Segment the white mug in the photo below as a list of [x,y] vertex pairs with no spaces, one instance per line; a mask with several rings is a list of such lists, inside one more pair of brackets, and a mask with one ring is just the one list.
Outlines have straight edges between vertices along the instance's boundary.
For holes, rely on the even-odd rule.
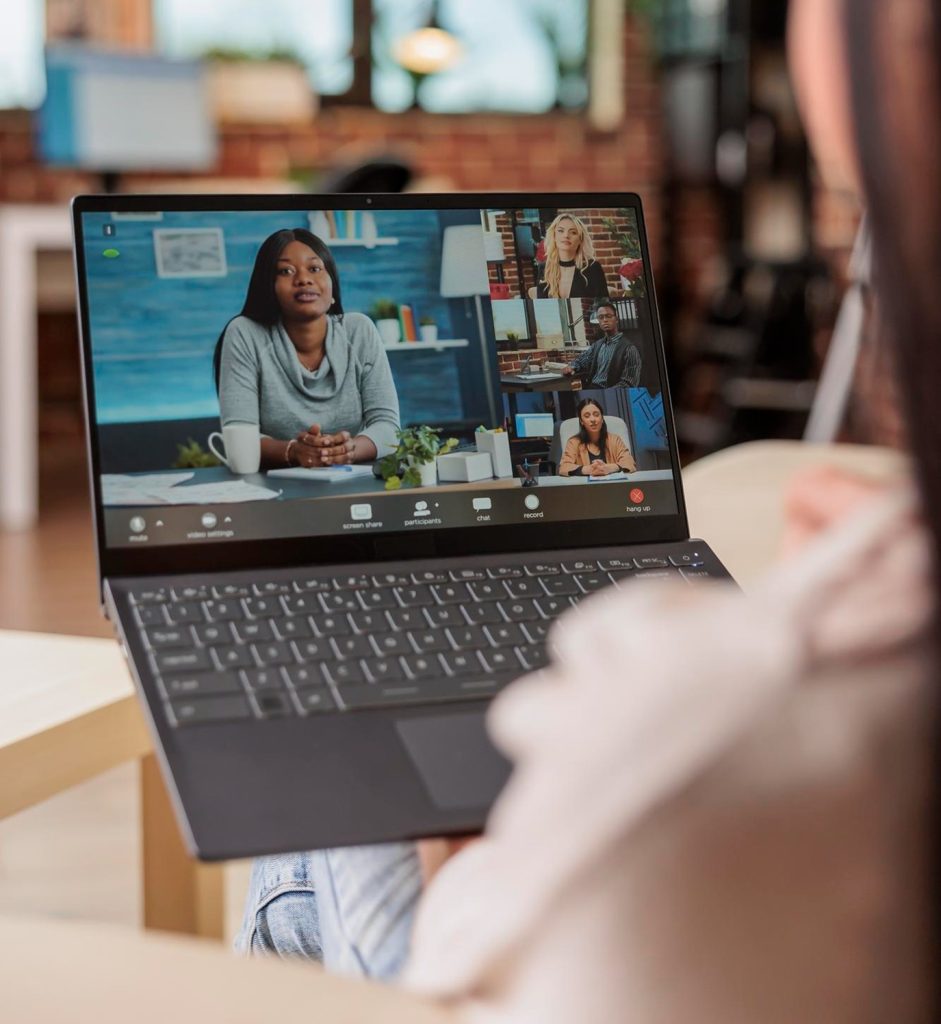
[[[234,423],[223,426],[222,433],[214,432],[209,435],[207,445],[211,452],[235,474],[249,474],[258,472],[260,465],[260,433],[258,425],[247,423]],[[222,440],[224,445],[224,453],[213,446],[213,441],[218,438]]]

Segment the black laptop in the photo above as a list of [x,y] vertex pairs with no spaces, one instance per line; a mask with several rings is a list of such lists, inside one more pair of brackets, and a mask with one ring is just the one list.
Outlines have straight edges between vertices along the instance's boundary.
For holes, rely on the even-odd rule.
[[489,743],[483,723],[488,702],[508,684],[551,660],[547,637],[555,619],[599,589],[729,576],[708,547],[688,535],[663,352],[640,199],[627,193],[321,196],[84,196],[73,204],[90,463],[103,605],[127,654],[189,847],[200,858],[215,859],[477,830],[510,769]]

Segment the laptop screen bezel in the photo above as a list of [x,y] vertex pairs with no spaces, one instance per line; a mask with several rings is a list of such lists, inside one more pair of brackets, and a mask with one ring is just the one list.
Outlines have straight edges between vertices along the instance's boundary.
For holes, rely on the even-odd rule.
[[[523,551],[545,551],[685,540],[689,535],[663,341],[641,200],[636,193],[531,193],[373,194],[181,195],[82,195],[72,200],[73,232],[90,484],[93,501],[99,584],[104,578],[234,570],[296,565],[313,566],[437,557],[444,558]],[[440,527],[419,532],[406,530],[356,537],[331,535],[167,546],[107,547],[103,507],[82,218],[85,213],[166,211],[181,212],[368,210],[534,208],[630,208],[636,212],[643,261],[648,274],[647,291],[677,503],[677,512],[625,519],[609,518],[490,525],[470,530],[465,527]]]

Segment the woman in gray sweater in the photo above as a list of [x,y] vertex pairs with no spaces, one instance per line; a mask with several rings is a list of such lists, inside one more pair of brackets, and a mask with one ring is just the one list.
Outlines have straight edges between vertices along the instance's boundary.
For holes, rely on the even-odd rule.
[[287,466],[317,467],[376,460],[394,450],[399,422],[398,400],[386,352],[373,322],[361,313],[343,313],[339,278],[333,256],[322,240],[303,228],[281,229],[267,238],[259,249],[242,311],[225,326],[214,351],[214,370],[223,425],[236,422],[258,424],[262,435],[262,467]]

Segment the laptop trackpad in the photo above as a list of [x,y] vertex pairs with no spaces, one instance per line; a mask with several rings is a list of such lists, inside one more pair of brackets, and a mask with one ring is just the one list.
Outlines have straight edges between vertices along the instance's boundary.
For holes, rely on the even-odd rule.
[[489,807],[509,776],[510,764],[494,747],[486,734],[483,711],[398,719],[395,726],[433,804],[440,810],[462,810]]

